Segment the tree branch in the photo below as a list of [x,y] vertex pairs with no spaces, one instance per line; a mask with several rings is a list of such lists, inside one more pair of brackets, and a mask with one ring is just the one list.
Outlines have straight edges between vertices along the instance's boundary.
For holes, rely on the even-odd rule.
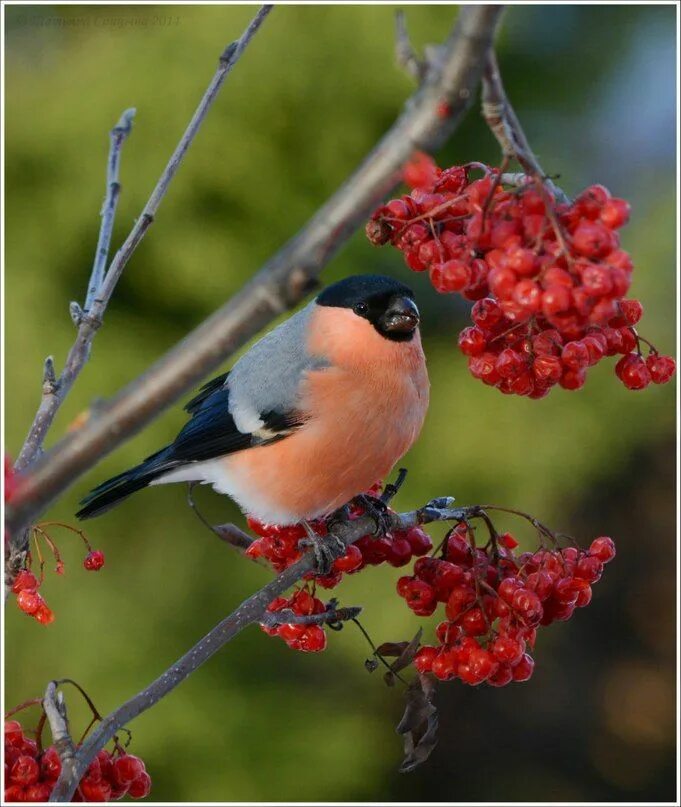
[[[121,147],[130,130],[134,109],[126,110],[112,131],[107,174],[107,193],[102,211],[102,219],[96,253],[85,302],[85,310],[81,310],[77,303],[71,303],[71,315],[78,328],[77,338],[70,350],[60,377],[43,392],[43,398],[15,465],[16,471],[25,471],[39,458],[46,435],[64,399],[89,358],[93,339],[102,322],[105,311],[125,266],[153,221],[159,206],[188,149],[227,76],[238,61],[250,41],[272,9],[273,5],[264,5],[258,11],[240,38],[228,46],[220,57],[218,67],[179,143],[169,160],[143,210],[125,241],[116,254],[108,270],[104,274],[120,187],[118,176]],[[6,564],[6,576],[20,564],[28,546],[27,521],[20,527],[10,530],[10,549]]]
[[84,311],[88,312],[104,279],[108,257],[118,199],[120,192],[119,173],[120,155],[123,142],[130,133],[132,128],[132,123],[136,110],[131,108],[125,110],[118,122],[111,132],[111,142],[107,170],[107,178],[106,193],[102,209],[100,214],[102,218],[94,262],[84,306]]
[[514,110],[506,94],[494,49],[488,51],[482,86],[482,115],[500,144],[504,156],[516,160],[528,175],[544,184],[558,202],[569,203],[569,197],[547,177],[532,150]]
[[[437,63],[430,65],[422,85],[408,101],[402,114],[357,170],[291,241],[269,260],[244,288],[137,379],[129,384],[95,415],[38,462],[19,486],[7,510],[6,523],[11,534],[17,534],[90,467],[139,430],[192,387],[277,316],[301,301],[313,286],[322,269],[374,207],[399,181],[401,167],[415,149],[434,150],[456,129],[479,83],[486,54],[490,47],[503,6],[492,5],[462,6],[454,29],[441,50]],[[451,113],[443,117],[437,110],[446,102]]]
[[[79,782],[91,761],[119,730],[160,701],[249,625],[267,622],[270,618],[267,606],[315,568],[314,554],[309,552],[247,599],[147,687],[104,718],[76,752],[72,764],[64,766],[50,798],[51,802],[69,802]],[[453,499],[442,498],[433,500],[420,509],[400,514],[390,514],[388,527],[392,530],[405,530],[416,525],[439,521],[462,521],[475,515],[479,510],[479,506],[452,508]],[[381,524],[370,514],[355,519],[332,521],[328,530],[346,546],[369,534],[373,534],[382,529]],[[330,541],[329,548],[333,551],[340,552],[335,543]],[[387,501],[391,491],[386,490],[382,500]]]
[[[79,331],[75,343],[71,348],[60,376],[56,378],[53,360],[51,356],[46,359],[41,402],[15,464],[15,471],[24,471],[40,455],[45,437],[70,388],[88,359],[92,340],[96,329],[89,329],[87,338],[83,338],[88,325],[84,320],[85,315],[79,304],[73,301],[70,305],[71,317]],[[107,182],[105,198],[101,212],[102,217],[96,251],[85,302],[86,312],[90,307],[92,299],[103,279],[105,266],[108,254],[118,198],[120,194],[119,172],[120,160],[123,143],[131,131],[135,109],[127,109],[122,115],[110,134],[110,147],[107,165]]]
[[76,753],[76,748],[70,735],[67,716],[65,700],[62,692],[58,690],[56,681],[51,681],[47,686],[42,704],[45,715],[49,723],[54,745],[62,762],[62,766],[73,766]]
[[362,608],[358,606],[352,607],[340,607],[330,606],[323,613],[303,614],[297,614],[290,609],[284,609],[277,611],[265,611],[259,624],[270,627],[275,627],[284,624],[319,625],[353,620],[361,613]]

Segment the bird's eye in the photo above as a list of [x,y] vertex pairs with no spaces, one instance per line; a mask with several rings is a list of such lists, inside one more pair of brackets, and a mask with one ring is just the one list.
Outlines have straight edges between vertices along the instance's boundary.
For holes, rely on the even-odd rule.
[[353,308],[354,311],[357,315],[362,316],[368,312],[369,308],[368,304],[364,302],[361,302],[356,304]]

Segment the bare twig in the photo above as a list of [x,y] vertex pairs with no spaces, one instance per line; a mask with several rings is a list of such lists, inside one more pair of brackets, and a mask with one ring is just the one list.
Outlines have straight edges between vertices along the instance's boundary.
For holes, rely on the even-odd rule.
[[[16,470],[25,471],[40,457],[44,440],[58,410],[89,357],[94,336],[101,324],[108,303],[125,266],[147,231],[167,190],[198,130],[226,78],[273,6],[264,4],[258,11],[240,38],[228,46],[220,57],[218,67],[187,128],[166,166],[142,212],[125,241],[116,254],[106,274],[104,272],[117,200],[120,188],[117,180],[121,146],[130,129],[133,110],[126,110],[111,134],[111,148],[108,165],[108,189],[103,211],[99,240],[84,310],[76,303],[70,304],[71,315],[78,328],[77,338],[69,352],[61,375],[43,398],[16,463]],[[6,564],[6,578],[16,568],[25,552],[28,540],[25,521],[21,527],[10,530],[10,549]]]
[[[107,165],[107,182],[105,198],[101,212],[101,223],[95,257],[87,291],[84,311],[76,301],[70,303],[70,312],[73,322],[79,330],[76,340],[69,353],[60,376],[56,377],[53,358],[48,356],[45,363],[41,402],[15,464],[15,471],[26,470],[40,454],[47,433],[70,388],[89,358],[91,344],[95,331],[86,320],[93,299],[103,280],[120,190],[119,175],[120,160],[123,143],[131,131],[135,109],[124,110],[119,120],[110,133],[110,147]],[[88,338],[82,338],[87,328]]]
[[225,542],[240,550],[245,551],[252,544],[253,539],[245,532],[232,523],[223,524],[212,526],[212,530]]
[[62,769],[73,767],[76,753],[76,748],[70,735],[65,702],[62,691],[58,690],[57,681],[51,681],[47,686],[42,703],[43,709],[49,723],[54,745],[62,762]]
[[354,620],[362,611],[361,607],[356,606],[352,607],[331,607],[321,613],[305,614],[298,614],[290,609],[284,609],[276,611],[265,611],[259,623],[269,627],[274,627],[284,624],[319,625]]
[[[566,194],[547,177],[532,150],[514,110],[506,94],[501,77],[494,49],[492,47],[488,52],[483,79],[482,102],[482,115],[497,139],[505,156],[516,160],[529,175],[538,180],[553,194],[555,199],[562,203],[570,202]],[[519,175],[509,175],[515,178]]]
[[[249,625],[269,620],[267,605],[314,569],[314,553],[308,553],[247,599],[151,684],[104,718],[78,750],[71,764],[64,767],[50,798],[52,802],[69,801],[89,764],[100,749],[104,747],[119,730],[160,701]],[[391,530],[406,529],[417,524],[448,520],[461,521],[471,516],[471,508],[451,508],[452,499],[444,498],[434,500],[421,508],[407,513],[390,515],[388,525]],[[329,530],[346,546],[381,529],[381,524],[370,514],[355,519],[334,521]],[[340,553],[334,542],[329,542],[330,550]],[[389,494],[382,499],[387,502]]]
[[107,164],[107,172],[106,193],[101,212],[101,223],[98,241],[91,275],[84,306],[84,311],[89,312],[96,295],[104,279],[115,217],[116,209],[121,187],[119,181],[120,156],[123,143],[132,130],[132,123],[136,110],[131,108],[124,111],[115,127],[111,130],[111,138],[109,157]]
[[427,71],[428,67],[427,63],[419,58],[411,42],[407,29],[404,11],[399,8],[395,13],[395,58],[398,65],[413,78],[418,82],[422,81]]
[[[144,426],[186,392],[283,311],[303,300],[325,265],[373,208],[399,181],[401,167],[415,149],[433,150],[443,143],[457,127],[479,83],[486,54],[492,41],[503,6],[472,5],[461,8],[454,30],[445,43],[436,65],[431,65],[420,88],[408,101],[403,113],[345,184],[324,204],[303,229],[270,260],[243,289],[164,356],[144,374],[126,387],[93,417],[37,462],[18,488],[8,509],[6,522],[11,534],[17,534],[85,471]],[[447,102],[451,113],[444,117],[437,113],[440,103]]]

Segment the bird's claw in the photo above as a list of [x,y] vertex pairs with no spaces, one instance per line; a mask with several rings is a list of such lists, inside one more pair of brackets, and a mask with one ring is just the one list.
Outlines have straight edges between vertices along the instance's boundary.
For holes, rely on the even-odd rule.
[[352,499],[354,503],[364,508],[366,514],[373,518],[376,521],[377,527],[373,537],[379,537],[389,533],[392,525],[388,505],[379,498],[366,494],[361,494]]
[[298,544],[300,548],[311,548],[315,559],[316,572],[322,576],[327,575],[331,572],[335,560],[345,554],[347,548],[344,542],[331,531],[325,536],[321,536],[315,533],[311,526],[306,522],[301,522],[308,537],[300,540]]

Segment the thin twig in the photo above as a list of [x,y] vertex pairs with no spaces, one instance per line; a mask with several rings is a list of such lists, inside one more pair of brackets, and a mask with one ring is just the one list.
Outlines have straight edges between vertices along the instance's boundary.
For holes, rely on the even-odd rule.
[[[104,718],[78,750],[72,765],[64,766],[50,798],[52,802],[69,801],[86,769],[99,750],[105,746],[116,733],[135,718],[149,709],[173,690],[250,624],[268,622],[267,606],[315,568],[314,553],[308,553],[247,599],[150,685]],[[389,529],[407,529],[415,524],[449,520],[461,521],[472,512],[471,508],[450,508],[451,499],[441,498],[417,510],[401,514],[387,514]],[[382,528],[380,522],[369,514],[350,520],[334,521],[329,530],[346,546]],[[335,542],[329,542],[331,551],[341,552],[340,548],[335,548]],[[444,507],[438,508],[437,503],[443,503]]]
[[123,143],[132,130],[132,122],[136,111],[133,107],[124,111],[110,135],[110,148],[107,166],[106,193],[100,214],[101,218],[101,223],[97,246],[92,270],[84,306],[84,313],[89,312],[96,295],[104,279],[109,252],[117,204],[121,188],[119,179],[120,156]]
[[298,614],[289,609],[284,609],[277,611],[265,611],[259,623],[269,627],[274,627],[284,624],[317,625],[353,620],[361,613],[362,608],[358,606],[351,607],[327,608],[325,612],[309,614]]
[[[107,163],[107,183],[106,194],[101,213],[101,223],[95,256],[87,291],[84,311],[76,301],[70,304],[71,317],[79,330],[76,340],[70,350],[60,377],[56,377],[53,358],[49,356],[45,361],[41,402],[15,464],[15,471],[25,471],[40,456],[45,438],[54,418],[70,389],[89,357],[91,345],[96,329],[91,327],[93,323],[87,321],[88,313],[97,290],[103,281],[118,200],[120,194],[119,171],[122,146],[131,131],[135,109],[127,109],[122,114],[118,122],[110,132],[110,148]],[[83,338],[87,330],[88,337]]]
[[244,551],[250,547],[254,539],[245,532],[235,525],[231,523],[226,523],[219,525],[212,525],[212,529],[223,541],[240,550]]
[[487,61],[483,77],[482,110],[483,117],[499,142],[504,155],[517,161],[527,173],[546,187],[560,203],[569,203],[569,198],[544,172],[532,150],[514,110],[505,92],[495,52],[493,48],[488,51]]
[[70,735],[68,724],[65,701],[56,681],[51,681],[47,686],[42,704],[44,712],[50,725],[53,743],[58,753],[62,763],[62,771],[67,771],[76,766],[76,748]]
[[[19,485],[7,510],[6,522],[11,535],[17,534],[82,474],[144,426],[194,386],[283,311],[299,303],[311,289],[324,266],[366,218],[372,208],[399,182],[401,167],[416,149],[434,150],[441,145],[457,127],[479,83],[486,53],[490,47],[503,6],[472,5],[461,7],[453,33],[447,39],[437,65],[431,65],[422,85],[406,104],[404,112],[344,185],[323,205],[303,229],[270,260],[241,291],[166,354],[141,377],[132,382],[77,431],[69,435],[48,454],[41,458]],[[452,111],[445,118],[438,114],[438,106],[445,100]]]
[[403,10],[399,9],[395,12],[395,58],[398,65],[414,79],[418,82],[422,81],[427,71],[428,67],[427,63],[419,58],[411,42],[407,29],[405,15]]
[[[43,443],[56,414],[74,382],[89,358],[95,333],[101,325],[106,308],[125,266],[153,221],[159,206],[189,147],[226,78],[273,6],[264,4],[258,11],[240,38],[228,46],[220,57],[218,67],[186,130],[166,166],[142,212],[125,241],[116,254],[106,274],[101,278],[103,269],[100,251],[108,250],[118,190],[110,191],[113,195],[104,213],[96,257],[86,299],[86,312],[75,303],[71,305],[72,316],[78,327],[78,335],[68,354],[62,373],[48,394],[44,394],[41,403],[15,465],[16,471],[26,471],[41,456]],[[10,530],[10,549],[6,564],[6,578],[11,580],[11,576],[19,566],[28,541],[26,520],[22,525]],[[127,110],[112,132],[112,153],[109,159],[109,175],[118,170],[120,148],[129,128],[131,110]],[[109,188],[119,188],[117,181],[111,181]],[[96,294],[90,293],[96,285]],[[118,150],[113,149],[114,139]]]

